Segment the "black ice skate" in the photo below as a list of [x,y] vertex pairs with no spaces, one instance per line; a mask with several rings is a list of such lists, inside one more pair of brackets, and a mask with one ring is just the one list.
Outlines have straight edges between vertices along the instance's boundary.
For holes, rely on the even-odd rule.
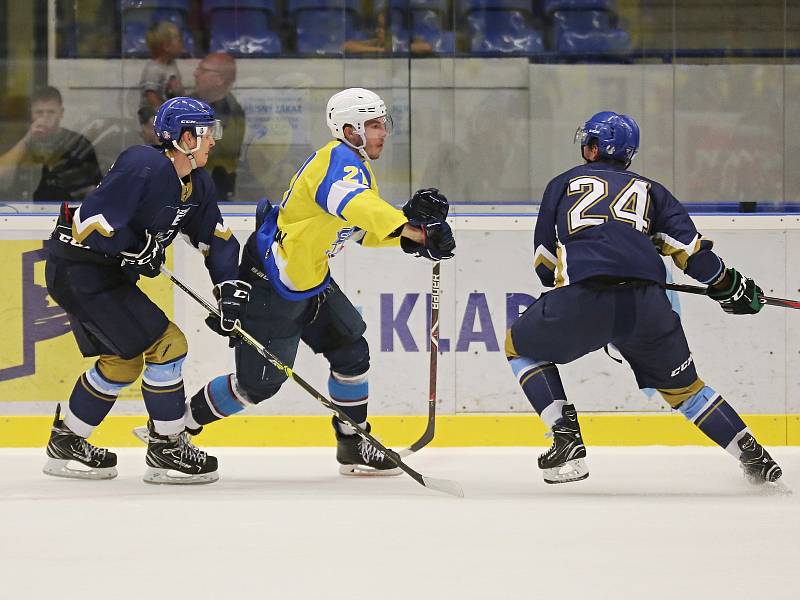
[[[339,472],[343,475],[359,475],[386,476],[399,475],[401,471],[386,455],[386,453],[373,446],[369,441],[362,439],[358,434],[348,435],[341,433],[338,426],[339,420],[333,416],[333,425],[337,442],[337,448],[336,459],[340,463]],[[368,433],[372,430],[368,422],[365,429]]]
[[738,445],[741,451],[740,459],[740,465],[748,482],[754,485],[759,485],[776,482],[782,475],[782,470],[763,447],[759,444],[751,434],[747,433],[738,441]]
[[87,440],[71,431],[60,418],[60,403],[57,407],[46,452],[48,460],[43,468],[43,473],[54,476],[81,479],[110,479],[117,476],[117,455],[105,449],[90,444]]
[[552,427],[553,444],[550,449],[538,457],[538,467],[543,470],[544,482],[552,484],[570,482],[586,479],[589,475],[588,468],[585,463],[586,451],[582,438],[576,412],[573,406],[568,404],[563,407],[562,416]]
[[166,436],[158,434],[154,429],[152,421],[148,421],[148,447],[146,457],[147,470],[143,478],[144,482],[159,484],[200,484],[211,483],[218,480],[217,465],[217,459],[191,444],[189,437],[186,433]]

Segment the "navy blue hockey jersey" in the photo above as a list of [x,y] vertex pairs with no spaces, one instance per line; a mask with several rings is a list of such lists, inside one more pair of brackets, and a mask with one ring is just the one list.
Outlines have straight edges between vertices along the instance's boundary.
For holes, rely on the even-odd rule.
[[179,232],[185,234],[193,245],[204,254],[206,266],[214,283],[238,278],[239,243],[224,223],[215,199],[213,183],[209,174],[203,169],[196,169],[182,182],[170,159],[157,147],[138,145],[123,151],[104,177],[98,187],[89,194],[74,214],[70,240],[60,239],[60,241],[109,257],[119,257],[121,251],[137,253],[143,248],[147,230],[165,246],[169,245]]
[[670,256],[678,267],[697,280],[707,284],[716,280],[722,273],[724,266],[720,258],[711,251],[712,242],[701,238],[686,210],[664,186],[610,162],[599,161],[575,167],[555,177],[546,187],[536,224],[534,239],[534,267],[543,284],[549,287],[566,285],[597,276],[608,276],[623,279],[644,279],[664,284],[666,271],[660,255]]

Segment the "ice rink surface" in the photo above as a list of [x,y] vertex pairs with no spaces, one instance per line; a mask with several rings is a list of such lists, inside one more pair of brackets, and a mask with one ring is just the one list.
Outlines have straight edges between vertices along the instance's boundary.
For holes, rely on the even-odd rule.
[[464,486],[464,500],[428,491],[406,476],[387,478],[344,478],[337,473],[333,449],[219,449],[221,481],[205,486],[156,486],[143,483],[144,449],[119,452],[119,478],[107,481],[72,481],[43,476],[44,450],[0,450],[0,599],[138,599],[150,598],[323,600],[365,598],[378,600],[477,599],[760,599],[800,599],[800,448],[771,448],[794,495],[765,495],[745,483],[733,458],[717,448],[589,448],[589,480],[563,485],[544,485],[534,459],[541,448],[466,449],[425,449],[407,462],[427,476],[456,479]]

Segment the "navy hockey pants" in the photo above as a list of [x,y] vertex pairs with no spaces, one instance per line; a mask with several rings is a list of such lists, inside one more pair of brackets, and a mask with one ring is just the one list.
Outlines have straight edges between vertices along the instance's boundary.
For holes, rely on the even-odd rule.
[[[267,281],[255,280],[246,312],[241,320],[243,328],[289,367],[293,366],[300,340],[318,354],[323,354],[330,364],[332,370],[342,375],[359,375],[367,372],[369,365],[369,353],[366,341],[362,336],[367,327],[359,313],[333,280],[323,294],[305,300],[293,301],[282,298]],[[255,403],[274,395],[286,379],[285,373],[275,368],[248,345],[239,343],[236,348],[236,374],[238,383]]]
[[51,296],[68,314],[71,328],[82,354],[87,357],[107,354],[129,359],[139,356],[156,342],[166,331],[169,321],[164,312],[143,293],[119,266],[73,261],[51,256],[46,262],[45,275],[47,288]]
[[673,389],[689,386],[697,380],[697,374],[679,317],[673,310],[663,289],[655,283],[617,285],[580,282],[547,292],[529,307],[511,327],[511,336],[514,348],[520,356],[561,364],[568,363],[612,343],[631,366],[640,388]]

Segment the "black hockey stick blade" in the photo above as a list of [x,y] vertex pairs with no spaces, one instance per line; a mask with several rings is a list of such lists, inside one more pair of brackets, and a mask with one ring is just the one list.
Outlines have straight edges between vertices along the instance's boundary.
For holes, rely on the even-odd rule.
[[[664,287],[668,290],[703,295],[708,295],[708,288],[704,286],[699,286],[683,284],[670,283],[666,283]],[[764,304],[786,308],[796,309],[800,309],[800,301],[766,296],[761,297]]]
[[440,286],[440,261],[436,261],[432,268],[430,314],[431,318],[430,339],[429,399],[428,404],[428,418],[426,428],[421,437],[407,448],[399,452],[400,457],[406,457],[420,450],[433,440],[435,432],[436,402],[437,392],[437,376],[439,341],[439,308]]
[[[397,452],[390,450],[365,430],[331,401],[320,393],[266,348],[246,331],[237,324],[234,328],[234,332],[243,342],[248,344],[273,366],[283,372],[327,408],[336,414],[337,418],[353,427],[358,435],[363,439],[369,441],[374,447],[383,452],[398,467],[421,485],[431,489],[463,498],[463,492],[460,485],[454,481],[430,478],[425,477],[404,463]],[[218,308],[206,300],[194,290],[180,280],[168,269],[163,264],[159,270],[178,287],[202,306],[210,313],[216,316],[220,315]]]

